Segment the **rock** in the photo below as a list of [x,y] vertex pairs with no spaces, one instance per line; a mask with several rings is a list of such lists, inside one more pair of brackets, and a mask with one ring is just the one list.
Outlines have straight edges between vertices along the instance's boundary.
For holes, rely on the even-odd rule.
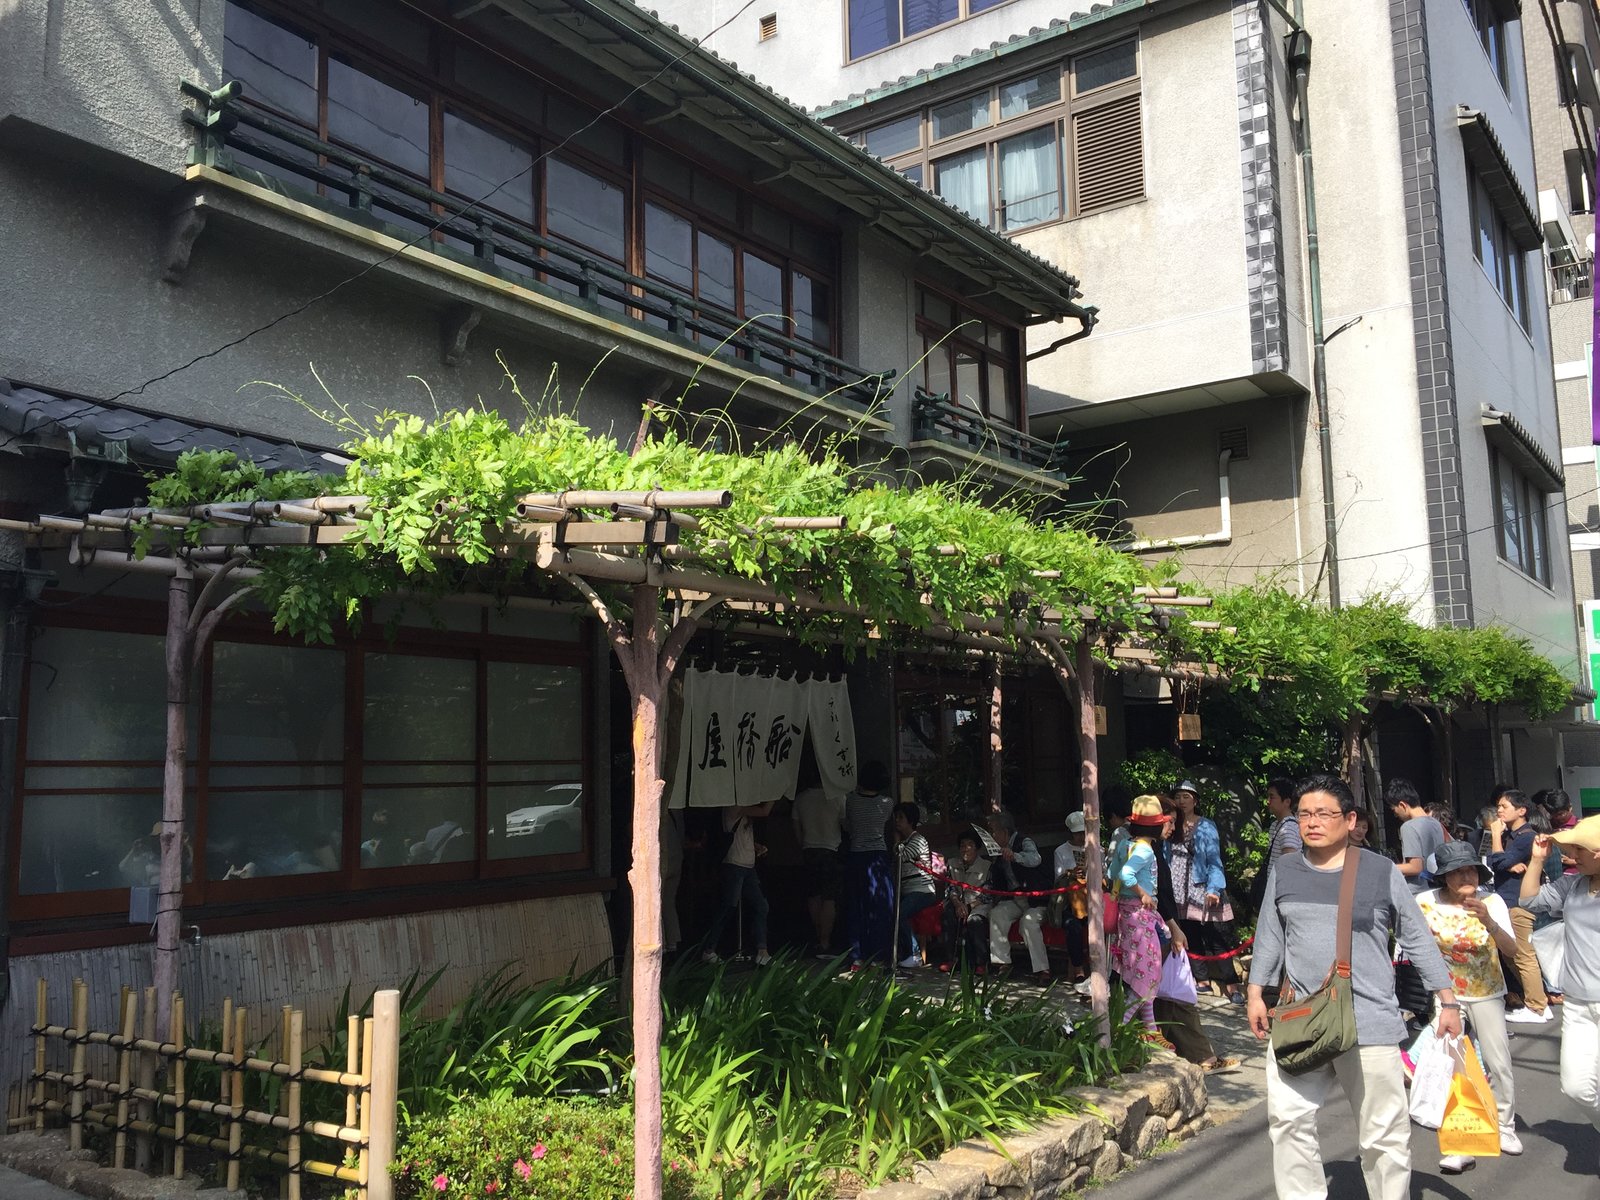
[[1190,1119],[1184,1116],[1180,1110],[1167,1116],[1163,1119],[1169,1133],[1174,1134]]
[[931,1200],[935,1193],[913,1183],[899,1182],[892,1182],[859,1193],[858,1200]]
[[1104,1124],[1092,1115],[1057,1118],[1043,1127],[1061,1139],[1065,1158],[1069,1161],[1082,1161],[1094,1152],[1104,1140]]
[[1149,1111],[1149,1101],[1146,1096],[1132,1092],[1121,1092],[1100,1088],[1088,1088],[1079,1092],[1080,1097],[1091,1105],[1091,1114],[1100,1118],[1107,1128],[1109,1138],[1125,1145]]
[[930,1193],[936,1193],[950,1200],[979,1200],[986,1184],[986,1176],[981,1168],[938,1159],[916,1163],[912,1168],[911,1181]]
[[1133,1157],[1142,1159],[1150,1157],[1161,1143],[1166,1140],[1168,1133],[1165,1118],[1155,1115],[1149,1115],[1140,1127],[1135,1135],[1131,1149]]
[[1053,1185],[1065,1171],[1068,1161],[1062,1139],[1047,1129],[1005,1139],[1006,1150],[1019,1162],[1025,1160],[1029,1163],[1027,1183],[1035,1200],[1044,1200],[1044,1190],[1047,1184]]
[[987,1141],[980,1139],[969,1139],[941,1156],[942,1161],[964,1167],[975,1167],[983,1172],[989,1185],[996,1188],[1025,1186],[1031,1165],[1029,1161],[1001,1154]]
[[1185,1138],[1190,1138],[1213,1127],[1216,1123],[1208,1112],[1202,1112],[1189,1121],[1179,1132]]
[[1090,1164],[1090,1174],[1096,1179],[1105,1180],[1114,1176],[1121,1170],[1123,1158],[1121,1149],[1116,1141],[1107,1140]]
[[1081,1189],[1091,1177],[1091,1169],[1087,1166],[1080,1166],[1072,1169],[1063,1179],[1058,1194],[1072,1193]]
[[1159,1064],[1147,1068],[1135,1077],[1136,1085],[1149,1099],[1151,1111],[1160,1117],[1167,1117],[1179,1111],[1181,1099],[1175,1075],[1165,1069],[1169,1064]]

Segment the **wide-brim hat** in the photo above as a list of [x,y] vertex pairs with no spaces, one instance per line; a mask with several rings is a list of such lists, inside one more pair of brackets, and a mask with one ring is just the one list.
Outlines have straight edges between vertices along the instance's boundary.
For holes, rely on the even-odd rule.
[[1136,825],[1159,826],[1165,823],[1167,816],[1158,797],[1153,795],[1142,795],[1134,798],[1131,809],[1130,822]]
[[1081,811],[1075,811],[1068,814],[1065,820],[1065,827],[1068,833],[1086,833],[1086,823],[1084,815]]
[[1433,863],[1430,869],[1436,878],[1441,879],[1451,871],[1471,866],[1477,869],[1479,884],[1488,884],[1492,878],[1492,873],[1481,860],[1472,846],[1466,842],[1458,840],[1441,844],[1433,855]]
[[1564,846],[1578,846],[1600,854],[1600,814],[1582,819],[1569,829],[1560,831],[1552,835],[1554,841]]

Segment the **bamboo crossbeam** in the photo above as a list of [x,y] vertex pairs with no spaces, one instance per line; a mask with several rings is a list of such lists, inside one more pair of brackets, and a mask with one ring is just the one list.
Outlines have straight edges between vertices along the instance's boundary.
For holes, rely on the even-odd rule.
[[726,490],[675,491],[658,490],[642,491],[568,490],[558,493],[535,493],[519,497],[517,503],[559,509],[595,508],[608,509],[615,504],[627,504],[669,509],[726,508],[732,506],[733,492]]
[[804,531],[846,530],[848,526],[848,519],[842,515],[836,516],[806,517],[796,517],[766,516],[759,518],[758,524],[775,530]]
[[8,532],[27,534],[38,534],[44,532],[44,527],[36,522],[30,522],[11,519],[0,519],[0,530]]
[[[234,1156],[230,1161],[230,1173],[234,1178],[233,1186],[228,1190],[237,1191],[237,1162],[240,1155],[277,1166],[288,1166],[287,1155],[280,1151],[270,1151],[254,1146],[231,1147],[228,1140],[190,1132],[185,1138],[187,1144]],[[358,1183],[358,1170],[310,1159],[301,1162],[300,1167],[305,1173],[349,1183]],[[132,1119],[128,1123],[131,1131],[157,1137],[168,1142],[174,1141],[175,1131],[171,1128],[148,1121]],[[81,1121],[107,1128],[114,1128],[115,1118],[101,1113],[86,1111],[81,1116]],[[41,1107],[41,1112],[69,1114],[69,1106],[60,1101],[46,1100]]]
[[565,509],[552,505],[529,503],[520,500],[515,507],[516,514],[519,519],[531,521],[555,522],[577,516]]
[[1153,612],[1173,611],[1184,608],[1198,608],[1211,607],[1213,603],[1212,597],[1196,596],[1176,596],[1168,598],[1161,598],[1148,601]]
[[[139,1037],[127,1041],[128,1049],[153,1053],[169,1058],[180,1053],[187,1061],[213,1064],[225,1070],[237,1069],[274,1075],[285,1078],[293,1074],[287,1064],[248,1056],[238,1061],[228,1051],[216,1051]],[[89,1030],[80,1035],[75,1028],[56,1025],[34,1026],[29,1032],[36,1036],[81,1039],[86,1043],[120,1047],[124,1041],[121,1035]],[[322,1068],[307,1066],[301,1069],[304,1081],[330,1084],[343,1087],[365,1087],[371,1082],[363,1076]]]

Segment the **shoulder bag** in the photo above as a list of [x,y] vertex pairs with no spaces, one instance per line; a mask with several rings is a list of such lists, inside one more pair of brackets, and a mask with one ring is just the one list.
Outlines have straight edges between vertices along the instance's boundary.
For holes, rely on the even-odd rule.
[[1326,1064],[1358,1044],[1351,975],[1353,902],[1361,850],[1349,846],[1342,871],[1338,909],[1336,958],[1320,988],[1304,998],[1297,997],[1286,973],[1271,1029],[1271,1045],[1279,1069],[1290,1074],[1301,1074]]

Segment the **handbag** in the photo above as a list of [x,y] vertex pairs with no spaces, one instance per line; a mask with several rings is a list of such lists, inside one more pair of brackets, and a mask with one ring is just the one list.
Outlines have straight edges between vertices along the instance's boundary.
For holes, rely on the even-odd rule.
[[1320,988],[1304,998],[1297,997],[1286,974],[1273,1017],[1270,1044],[1279,1069],[1289,1074],[1301,1074],[1324,1065],[1358,1044],[1351,975],[1353,902],[1360,852],[1353,847],[1347,849],[1341,879],[1337,921],[1337,956]]
[[1498,1112],[1493,1094],[1471,1042],[1465,1038],[1452,1039],[1453,1070],[1448,1099],[1438,1131],[1440,1155],[1498,1156],[1501,1152]]
[[1558,992],[1563,990],[1562,980],[1564,964],[1565,929],[1563,922],[1557,921],[1531,931],[1530,938],[1547,990]]
[[1163,963],[1161,976],[1156,993],[1157,998],[1190,1005],[1197,1004],[1198,993],[1186,951],[1174,946]]
[[1103,897],[1103,929],[1105,936],[1111,936],[1117,934],[1119,923],[1119,904],[1117,895],[1112,892],[1104,892]]

